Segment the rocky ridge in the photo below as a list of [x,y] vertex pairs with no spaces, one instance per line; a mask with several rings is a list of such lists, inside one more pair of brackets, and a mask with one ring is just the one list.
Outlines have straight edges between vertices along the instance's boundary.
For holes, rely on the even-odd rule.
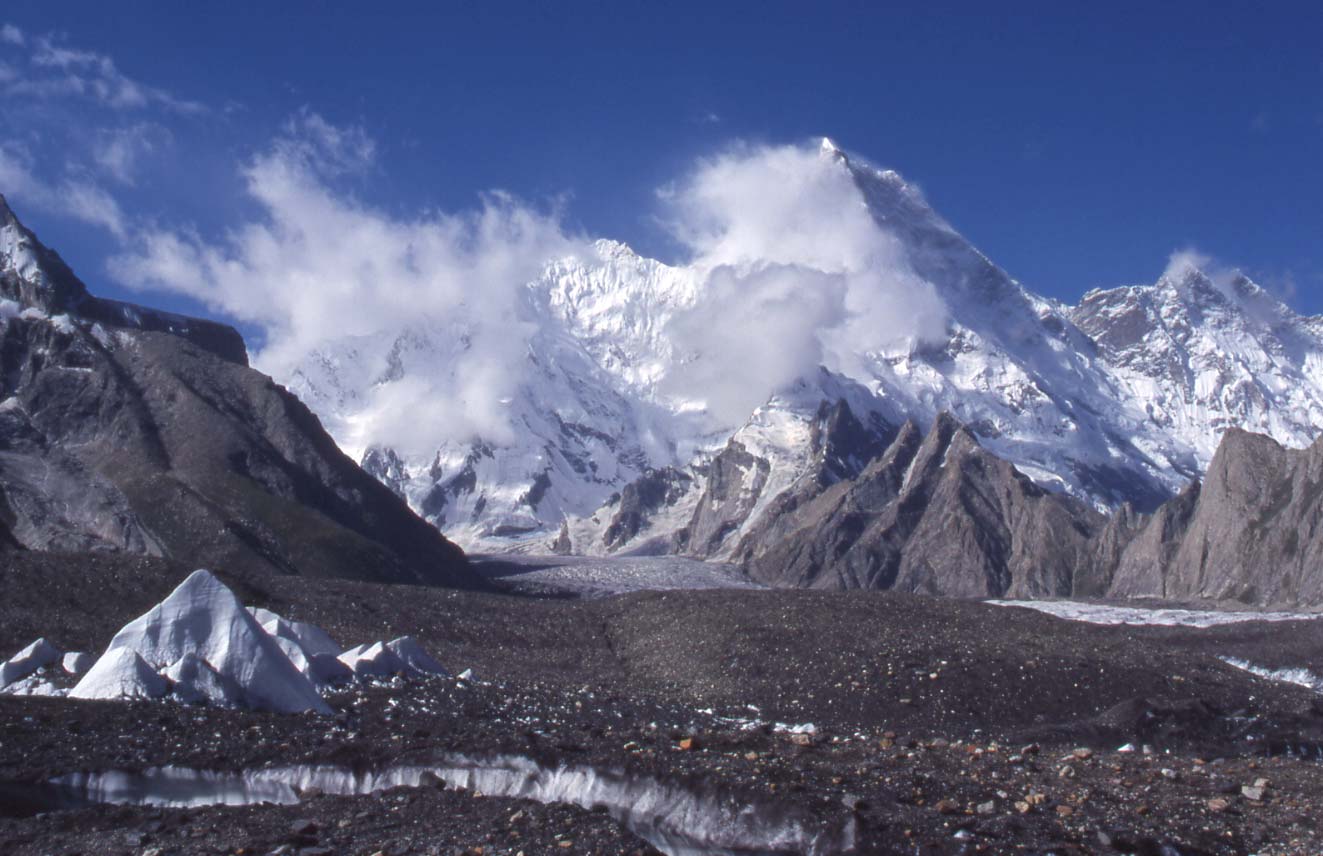
[[271,379],[248,367],[241,337],[229,327],[92,297],[66,264],[25,229],[0,198],[0,521],[0,550],[116,551],[158,556],[241,571],[477,585],[460,550],[411,513],[402,501],[342,454],[308,409]]

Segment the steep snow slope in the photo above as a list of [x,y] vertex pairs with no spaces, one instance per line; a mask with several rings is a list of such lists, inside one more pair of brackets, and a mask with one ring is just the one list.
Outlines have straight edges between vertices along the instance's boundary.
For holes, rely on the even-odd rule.
[[1190,259],[1178,259],[1155,285],[1091,291],[1070,314],[1073,321],[1096,340],[1103,354],[1102,369],[1123,396],[1141,404],[1155,431],[1193,452],[1200,472],[1206,469],[1225,430],[1234,427],[1268,435],[1290,447],[1306,447],[1315,440],[1323,423],[1323,343],[1319,318],[1300,318],[1248,278],[1239,274],[1211,278]]
[[373,389],[421,373],[450,373],[453,354],[467,346],[463,326],[425,319],[389,340],[357,339],[342,341],[309,356],[288,380],[289,387],[317,412],[336,439],[370,471],[407,498],[416,511],[464,544],[504,546],[530,534],[554,533],[564,518],[593,510],[650,466],[687,463],[700,447],[725,439],[706,437],[702,414],[664,396],[658,387],[674,357],[664,329],[672,313],[692,301],[695,285],[692,273],[639,257],[621,244],[599,240],[590,259],[563,259],[550,263],[542,277],[520,293],[519,320],[531,326],[528,376],[505,405],[513,436],[506,440],[442,441],[424,453],[366,446],[356,426],[373,410]]
[[[1091,293],[1073,309],[1028,292],[957,233],[900,175],[849,158],[825,140],[820,158],[848,175],[871,219],[899,243],[912,274],[931,287],[947,311],[945,335],[919,344],[864,344],[834,364],[794,381],[739,424],[724,424],[702,409],[703,390],[677,391],[670,382],[688,357],[676,343],[670,321],[700,301],[709,271],[645,260],[620,243],[599,240],[583,257],[554,260],[520,293],[519,320],[533,329],[528,346],[529,375],[505,404],[512,436],[463,441],[437,439],[412,450],[368,446],[361,429],[379,405],[375,392],[403,378],[449,372],[453,356],[466,348],[466,331],[454,321],[421,318],[409,329],[369,340],[344,340],[310,355],[286,381],[320,416],[341,445],[438,527],[466,546],[492,550],[557,548],[585,554],[633,550],[726,556],[765,508],[801,478],[815,478],[811,430],[823,404],[841,400],[880,437],[910,418],[927,427],[945,410],[972,428],[981,445],[1043,484],[1108,508],[1126,501],[1151,509],[1205,469],[1224,428],[1241,425],[1301,446],[1323,427],[1323,321],[1299,318],[1244,277],[1217,286],[1194,267],[1152,286]],[[712,325],[740,325],[739,317],[712,317]],[[702,547],[693,543],[694,526],[706,526]]]

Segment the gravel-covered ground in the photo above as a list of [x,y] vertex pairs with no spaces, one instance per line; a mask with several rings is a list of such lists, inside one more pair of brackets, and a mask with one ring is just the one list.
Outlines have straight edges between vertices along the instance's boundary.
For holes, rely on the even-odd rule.
[[[542,764],[620,770],[723,800],[801,815],[824,829],[857,826],[859,852],[1142,852],[1323,853],[1323,762],[1284,753],[1323,746],[1323,701],[1303,688],[1263,680],[1217,659],[1230,655],[1269,668],[1302,667],[1323,673],[1323,621],[1249,622],[1206,628],[1089,625],[1018,608],[890,594],[730,590],[643,592],[597,599],[534,598],[280,578],[229,581],[246,601],[319,624],[343,644],[414,634],[454,672],[473,668],[476,682],[441,679],[338,694],[335,717],[286,716],[147,703],[97,703],[35,698],[0,698],[0,770],[10,814],[24,814],[18,798],[49,777],[79,770],[140,770],[163,764],[227,771],[305,762],[371,769],[404,762],[441,763],[452,757],[526,756]],[[16,852],[267,853],[282,846],[330,848],[330,852],[630,852],[645,845],[607,816],[577,808],[543,808],[434,788],[376,796],[316,797],[297,806],[193,809],[93,808],[0,820],[0,836]],[[100,648],[118,627],[153,604],[190,570],[148,560],[119,563],[29,557],[0,573],[0,653],[13,652],[41,632],[62,648]],[[310,818],[320,831],[315,841],[287,842],[293,823]],[[529,827],[510,839],[508,818],[519,810]]]

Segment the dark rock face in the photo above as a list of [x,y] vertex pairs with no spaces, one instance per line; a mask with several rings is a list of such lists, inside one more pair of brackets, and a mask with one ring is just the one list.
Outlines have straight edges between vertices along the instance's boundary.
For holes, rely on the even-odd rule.
[[[681,538],[679,552],[706,559],[733,550],[736,559],[745,558],[772,532],[779,530],[794,511],[840,481],[857,476],[870,461],[885,451],[896,430],[875,414],[870,414],[867,424],[858,418],[844,400],[822,401],[811,427],[809,451],[811,458],[806,472],[788,489],[771,498],[764,507],[758,508],[768,481],[770,462],[749,452],[739,440],[731,440],[709,465],[705,488],[692,517]],[[735,534],[749,525],[753,526],[735,543]]]
[[770,468],[768,461],[751,453],[738,440],[732,439],[721,452],[714,457],[708,467],[706,489],[700,499],[685,534],[682,552],[701,557],[716,555],[727,539],[752,513],[765,488]]
[[692,476],[678,469],[669,467],[658,470],[651,470],[623,488],[617,510],[603,537],[603,543],[610,551],[626,543],[638,535],[650,517],[662,509],[675,505],[692,484]]
[[1323,438],[1304,450],[1287,450],[1268,437],[1233,429],[1225,434],[1202,486],[1196,483],[1147,519],[1115,561],[1109,593],[1116,595],[1237,600],[1253,604],[1315,606],[1323,602]]
[[753,578],[776,586],[885,589],[963,597],[1147,597],[1186,600],[1236,600],[1257,605],[1312,606],[1323,604],[1323,438],[1306,450],[1287,450],[1266,436],[1228,430],[1203,484],[1196,482],[1148,515],[1124,504],[1110,519],[1071,498],[1041,489],[1011,465],[982,449],[967,428],[943,413],[924,437],[913,422],[904,425],[889,446],[856,476],[833,481],[822,469],[773,501],[744,536],[734,556]]
[[170,333],[184,339],[229,361],[247,365],[247,353],[242,337],[235,329],[223,324],[92,296],[60,256],[40,243],[20,222],[0,195],[0,228],[12,232],[34,259],[36,275],[27,275],[0,260],[0,298],[14,301],[22,307],[35,309],[49,316],[67,314],[108,327]]
[[11,262],[0,275],[0,295],[12,303],[0,319],[0,521],[9,541],[29,550],[110,551],[155,555],[235,573],[250,571],[364,579],[478,585],[460,550],[411,512],[399,498],[342,454],[309,410],[269,378],[247,367],[241,337],[228,327],[92,298],[55,254],[41,246],[0,203],[0,223],[18,236],[28,262],[21,269]]
[[1008,464],[982,449],[971,432],[944,413],[923,438],[914,423],[906,423],[888,449],[856,478],[838,482],[802,504],[798,504],[745,538],[740,555],[752,577],[772,584],[822,588],[879,588],[958,596],[1056,596],[1070,594],[1076,569],[1088,561],[1091,539],[1104,523],[1100,515],[1071,499],[1042,490]]

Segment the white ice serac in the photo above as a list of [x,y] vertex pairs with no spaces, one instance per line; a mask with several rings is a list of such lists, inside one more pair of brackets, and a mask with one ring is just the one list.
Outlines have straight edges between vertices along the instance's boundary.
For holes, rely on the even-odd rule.
[[153,676],[162,681],[155,673],[172,667],[176,680],[185,679],[188,696],[211,697],[252,708],[284,712],[331,712],[311,681],[295,666],[281,648],[225,585],[205,570],[194,571],[167,598],[118,632],[101,658],[69,694],[75,698],[113,698],[116,685],[132,686],[135,694],[151,696],[158,686],[142,672],[144,662]]

